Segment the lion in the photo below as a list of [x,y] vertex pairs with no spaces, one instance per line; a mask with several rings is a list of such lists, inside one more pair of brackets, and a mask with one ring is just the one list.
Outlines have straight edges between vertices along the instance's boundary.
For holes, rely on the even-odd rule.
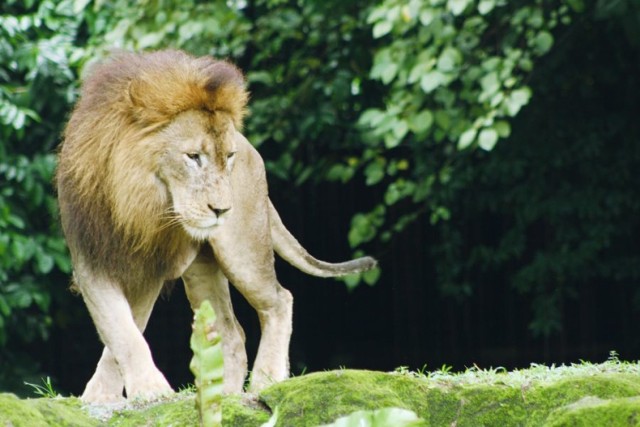
[[56,179],[61,222],[73,263],[73,285],[82,296],[104,346],[100,360],[81,397],[86,402],[108,402],[132,397],[153,398],[173,391],[155,364],[143,334],[153,307],[165,283],[182,277],[191,307],[195,309],[208,299],[217,313],[215,328],[222,337],[225,393],[241,392],[248,371],[244,332],[234,314],[229,293],[229,280],[258,312],[261,328],[261,339],[248,386],[251,392],[289,377],[288,347],[292,330],[292,294],[279,284],[274,269],[274,252],[305,273],[323,277],[334,277],[361,272],[375,267],[376,261],[370,256],[335,264],[314,259],[286,229],[269,198],[263,159],[241,133],[248,97],[244,76],[235,65],[208,57],[195,57],[181,51],[169,50],[140,54],[121,52],[94,67],[82,85],[80,97],[66,126],[59,151]]

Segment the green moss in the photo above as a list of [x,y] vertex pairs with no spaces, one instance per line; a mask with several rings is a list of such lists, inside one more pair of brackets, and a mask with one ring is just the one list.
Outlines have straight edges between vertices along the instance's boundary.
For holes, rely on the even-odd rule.
[[97,426],[101,423],[90,417],[81,409],[79,400],[72,398],[53,398],[29,399],[21,400],[14,395],[10,394],[0,394],[0,425],[18,427],[44,427],[48,426],[65,427],[88,427]]
[[[120,410],[112,414],[108,422],[108,426],[123,427],[152,426],[156,427],[171,426],[196,426],[200,424],[195,406],[195,398],[192,392],[180,393],[170,400],[151,403],[128,404],[127,409]],[[231,395],[223,397],[222,404],[223,425],[236,426],[247,426],[254,427],[259,426],[268,420],[270,416],[270,412],[266,406],[250,395]]]
[[[270,418],[272,411],[278,408],[278,426],[316,426],[333,422],[356,411],[398,408],[411,410],[430,426],[455,425],[459,427],[470,426],[584,426],[599,425],[640,426],[640,364],[609,362],[599,365],[584,364],[567,367],[534,366],[530,369],[511,372],[472,369],[460,374],[437,372],[422,375],[408,372],[390,373],[350,370],[314,373],[275,384],[262,392],[258,398],[252,395],[228,396],[223,397],[223,425],[242,427],[260,426]],[[16,427],[65,426],[167,426],[198,425],[193,393],[184,392],[159,402],[126,402],[120,410],[114,412],[113,406],[94,406],[85,408],[78,399],[20,399],[10,394],[0,394],[0,426],[9,425]]]
[[571,427],[612,426],[640,426],[640,397],[621,398],[613,399],[602,399],[594,397],[586,397],[573,404],[561,408],[555,411],[548,422],[544,427]]
[[271,415],[271,413],[267,407],[259,401],[255,395],[231,395],[223,397],[222,410],[222,426],[252,427],[259,426],[268,421]]
[[199,423],[194,401],[193,394],[180,393],[173,398],[167,401],[162,401],[149,404],[142,403],[138,406],[133,402],[132,407],[124,410],[118,411],[111,416],[108,423],[109,426],[127,427],[150,426],[159,427],[182,426],[197,426]]
[[578,376],[557,381],[550,384],[542,384],[524,393],[530,413],[529,418],[529,425],[541,425],[547,419],[552,410],[574,403],[587,396],[592,396],[603,399],[640,396],[640,376],[621,373],[613,374],[604,373],[597,375]]
[[389,407],[394,407],[412,410],[420,415],[428,411],[428,401],[424,398],[429,385],[426,380],[403,375],[366,371],[341,370],[337,371],[310,374],[271,386],[259,395],[272,410],[278,407],[279,415],[278,426],[314,426],[330,423],[339,417],[347,415],[357,410],[370,410]]
[[82,410],[82,405],[79,399],[75,398],[43,398],[31,400],[32,405],[43,415],[50,426],[69,427],[88,427],[97,425],[96,419],[90,417],[87,413]]
[[17,396],[10,394],[0,394],[0,425],[12,425],[16,427],[28,427],[32,426],[34,427],[45,426],[47,425],[43,415],[36,409],[29,405],[26,400],[22,402]]
[[[345,370],[312,374],[276,384],[263,392],[260,396],[270,408],[279,410],[278,426],[313,426],[331,422],[340,417],[358,410],[368,410],[390,407],[410,409],[431,425],[484,426],[538,426],[551,421],[560,414],[556,411],[589,395],[603,399],[614,399],[640,396],[640,376],[637,365],[617,366],[613,364],[555,368],[537,367],[529,370],[506,373],[471,371],[461,375],[419,375]],[[633,409],[628,409],[629,417],[633,419]]]

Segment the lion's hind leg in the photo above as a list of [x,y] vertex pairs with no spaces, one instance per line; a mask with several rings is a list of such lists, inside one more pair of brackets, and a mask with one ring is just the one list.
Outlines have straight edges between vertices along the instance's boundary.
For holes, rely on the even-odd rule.
[[192,308],[194,312],[204,300],[208,300],[214,309],[217,316],[215,328],[222,338],[222,347],[224,362],[224,393],[238,393],[242,391],[247,372],[247,356],[245,346],[245,337],[244,332],[235,316],[231,302],[228,281],[217,264],[210,247],[204,246],[197,258],[185,272],[182,277],[185,284],[185,289]]
[[217,260],[226,275],[257,312],[261,327],[261,337],[257,355],[252,370],[249,389],[253,392],[258,391],[271,384],[286,379],[289,375],[289,360],[288,356],[289,342],[292,331],[292,316],[293,296],[277,282],[273,262],[273,253],[270,245],[253,245],[250,240],[236,238],[239,234],[227,233],[211,240]]

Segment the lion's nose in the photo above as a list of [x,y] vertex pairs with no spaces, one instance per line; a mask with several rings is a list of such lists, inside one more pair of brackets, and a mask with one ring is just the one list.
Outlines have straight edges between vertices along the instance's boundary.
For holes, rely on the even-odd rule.
[[224,214],[230,210],[230,208],[221,208],[223,209],[213,207],[210,203],[208,206],[211,211],[215,213],[217,217],[221,217]]

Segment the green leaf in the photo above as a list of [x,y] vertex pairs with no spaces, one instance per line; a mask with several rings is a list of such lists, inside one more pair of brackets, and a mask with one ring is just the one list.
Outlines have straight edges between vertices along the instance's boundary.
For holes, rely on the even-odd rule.
[[73,13],[76,14],[80,14],[86,7],[90,2],[92,0],[74,0],[73,3]]
[[399,119],[394,122],[392,129],[393,134],[399,141],[403,139],[409,131],[409,127],[406,121],[401,119]]
[[522,107],[528,103],[531,97],[531,91],[528,87],[524,87],[511,92],[505,101],[507,112],[511,117],[515,116],[519,112]]
[[421,425],[424,421],[419,418],[413,411],[400,408],[384,408],[373,410],[363,410],[354,412],[346,416],[338,418],[334,423],[323,425],[319,427],[388,427],[392,426],[397,427],[405,427]]
[[384,112],[378,109],[373,108],[364,111],[357,122],[362,125],[368,125],[375,128],[383,121],[386,116]]
[[392,60],[390,54],[387,52],[380,52],[375,59],[375,64],[372,68],[370,74],[372,78],[382,80],[386,84],[390,83],[396,75],[399,69],[398,64]]
[[196,394],[196,407],[198,408],[201,424],[205,426],[220,426],[222,418],[223,362],[221,337],[215,329],[216,315],[209,301],[205,300],[195,312],[190,346],[194,354],[190,364],[190,369],[195,376]]
[[496,93],[498,92],[501,87],[501,83],[497,72],[494,71],[487,74],[480,79],[480,83],[482,88],[482,92],[479,98],[480,101],[483,102],[487,100]]
[[366,177],[366,185],[375,185],[383,179],[385,175],[385,166],[386,162],[382,159],[378,159],[372,162],[365,168],[364,173]]
[[359,274],[353,274],[341,277],[340,279],[346,284],[347,288],[347,289],[351,290],[357,287],[360,282],[362,278],[362,273],[357,273]]
[[427,26],[433,22],[435,15],[433,10],[429,8],[425,8],[427,9],[422,10],[419,16],[420,23],[425,26]]
[[487,151],[491,151],[494,147],[498,140],[498,134],[495,129],[491,128],[487,128],[482,130],[479,134],[478,139],[478,145],[483,149]]
[[384,223],[386,210],[383,205],[379,204],[371,211],[365,214],[361,213],[354,215],[351,222],[351,226],[349,234],[349,242],[352,248],[364,243],[370,241],[375,237],[379,227]]
[[276,427],[277,422],[279,417],[279,406],[276,406],[275,410],[274,410],[272,415],[269,420],[261,425],[260,427]]
[[492,11],[495,6],[495,0],[481,0],[478,5],[478,11],[481,15],[485,15]]
[[505,138],[509,137],[511,132],[511,127],[508,121],[496,121],[493,127],[496,131],[500,137]]
[[376,23],[373,28],[373,37],[377,39],[382,37],[390,33],[393,27],[392,22],[391,22],[387,20],[383,20]]
[[440,71],[433,70],[422,76],[420,81],[420,85],[422,89],[425,93],[430,93],[443,83],[445,80],[444,76]]
[[536,50],[538,55],[542,55],[548,52],[551,48],[553,46],[554,40],[553,36],[547,31],[540,31],[535,38],[534,42]]
[[567,0],[567,2],[572,9],[576,12],[580,13],[584,11],[585,7],[584,1],[582,0]]
[[326,172],[325,176],[328,181],[340,181],[345,183],[351,179],[354,175],[355,169],[349,166],[339,163],[332,165],[330,169]]
[[158,47],[165,36],[165,34],[158,32],[151,32],[144,35],[137,40],[137,44],[140,49],[152,48],[153,47]]
[[437,66],[438,70],[445,72],[452,72],[457,69],[459,65],[462,61],[462,54],[457,49],[450,47],[444,49],[438,59]]
[[432,225],[434,225],[441,220],[445,220],[446,221],[450,219],[451,215],[450,210],[443,206],[438,206],[438,207],[434,209],[430,217],[430,221]]
[[54,259],[51,255],[47,254],[42,251],[37,251],[35,255],[37,271],[43,274],[47,274],[53,269],[54,265]]
[[470,1],[471,0],[448,0],[447,4],[447,8],[456,16],[461,14],[466,8]]
[[366,271],[362,273],[362,278],[366,284],[371,286],[376,284],[379,280],[381,271],[380,268],[374,268],[374,269]]
[[11,312],[11,308],[5,298],[1,293],[0,295],[0,312],[1,316],[0,317],[6,317],[10,316]]
[[410,130],[415,133],[423,133],[429,130],[433,124],[434,118],[432,113],[428,110],[424,110],[420,112],[411,116],[408,121],[408,125]]
[[21,230],[25,228],[25,223],[23,219],[15,215],[11,214],[7,217],[7,222],[17,228]]
[[477,129],[473,128],[471,128],[462,133],[458,141],[458,145],[457,146],[459,150],[463,150],[470,146],[475,141],[477,134]]

